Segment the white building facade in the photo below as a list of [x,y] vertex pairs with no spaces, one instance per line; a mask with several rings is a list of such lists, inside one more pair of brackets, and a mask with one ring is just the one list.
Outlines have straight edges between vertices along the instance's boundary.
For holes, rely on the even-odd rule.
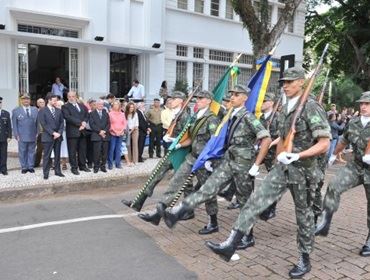
[[[111,92],[119,96],[126,95],[133,79],[138,79],[145,87],[146,98],[150,100],[157,96],[162,81],[167,80],[169,90],[173,88],[177,80],[186,81],[191,88],[195,82],[201,82],[203,89],[212,89],[227,67],[238,53],[244,54],[239,64],[241,71],[239,83],[244,83],[250,76],[252,64],[251,56],[252,48],[248,35],[237,15],[232,11],[231,0],[36,0],[1,0],[0,8],[0,94],[4,99],[4,108],[10,109],[17,105],[19,93],[29,92],[33,101],[47,93],[56,77],[60,77],[65,85],[70,89],[75,90],[84,98],[97,98]],[[297,12],[293,23],[287,28],[275,53],[275,58],[288,54],[295,54],[297,64],[303,61],[304,24],[305,8],[303,4]],[[275,23],[281,10],[284,6],[283,1],[271,0],[270,5],[271,23]],[[272,87],[276,84],[277,72],[272,77]]]

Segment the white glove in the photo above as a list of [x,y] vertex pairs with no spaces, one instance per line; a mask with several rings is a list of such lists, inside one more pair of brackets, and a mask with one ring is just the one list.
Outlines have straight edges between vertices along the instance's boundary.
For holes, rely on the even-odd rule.
[[277,156],[277,160],[282,163],[286,165],[287,165],[293,162],[298,160],[300,156],[296,153],[290,153],[282,152]]
[[260,150],[259,149],[259,145],[255,144],[257,145],[254,145],[255,152],[256,151]]
[[250,169],[248,173],[249,173],[250,176],[254,177],[258,175],[259,173],[259,166],[255,164],[253,164],[253,165]]
[[163,141],[167,142],[165,143],[170,143],[174,141],[176,138],[173,138],[167,135],[167,134],[163,137]]
[[367,154],[362,157],[362,161],[367,164],[370,164],[370,154]]
[[328,165],[330,166],[333,165],[333,164],[337,157],[336,155],[332,154],[329,159],[328,161]]
[[180,143],[178,144],[176,144],[175,149],[176,150],[180,149],[182,146]]
[[207,171],[212,172],[213,172],[212,162],[210,161],[206,161],[204,165],[204,167]]

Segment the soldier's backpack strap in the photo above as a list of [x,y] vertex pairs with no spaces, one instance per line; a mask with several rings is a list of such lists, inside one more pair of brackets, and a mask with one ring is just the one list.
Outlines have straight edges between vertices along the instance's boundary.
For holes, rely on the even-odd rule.
[[200,129],[206,122],[209,118],[213,116],[212,114],[211,114],[207,116],[202,118],[196,123],[194,128],[192,129],[190,134],[192,141],[194,140],[198,133]]
[[238,126],[242,120],[246,115],[250,113],[250,112],[247,111],[243,113],[234,123],[230,129],[230,133],[229,131],[226,147],[229,147],[230,142],[235,131]]

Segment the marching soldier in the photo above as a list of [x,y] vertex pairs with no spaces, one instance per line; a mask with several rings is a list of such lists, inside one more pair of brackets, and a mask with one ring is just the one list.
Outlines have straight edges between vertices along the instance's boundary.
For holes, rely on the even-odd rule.
[[[260,119],[264,127],[268,129],[271,136],[272,140],[278,139],[278,112],[275,112],[274,116],[272,115],[274,107],[274,94],[268,91],[265,95],[264,101],[262,105],[262,110],[263,114]],[[264,164],[266,168],[267,172],[269,172],[272,170],[276,155],[276,147],[274,144],[269,150],[264,160]],[[272,205],[265,210],[260,216],[261,219],[266,221],[276,216],[276,206],[277,202],[275,201]]]
[[340,169],[329,185],[324,199],[322,219],[317,226],[315,234],[318,235],[327,236],[331,222],[333,214],[338,209],[341,194],[350,189],[362,184],[364,185],[367,199],[367,222],[369,234],[365,243],[359,254],[365,257],[370,256],[370,166],[370,91],[368,91],[363,93],[361,97],[358,101],[360,104],[360,117],[355,117],[350,120],[343,133],[343,136],[336,147],[334,153],[329,160],[329,164],[333,163],[340,152],[350,143],[353,148],[353,158],[347,163],[345,167]]
[[11,139],[12,137],[12,132],[10,115],[8,111],[2,109],[2,102],[3,98],[1,96],[0,98],[0,172],[4,175],[8,175],[7,168],[7,155],[8,143]]
[[[145,190],[144,194],[140,196],[140,198],[134,201],[123,199],[122,203],[127,206],[130,207],[139,212],[148,196],[150,197],[158,183],[162,180],[166,173],[171,169],[172,169],[172,165],[168,159],[167,161],[163,161],[163,164],[158,171],[154,176]],[[185,93],[179,91],[175,91],[168,97],[172,99],[171,102],[171,107],[173,115],[173,120],[180,113],[182,106],[186,97]],[[186,123],[190,116],[186,107],[182,113],[176,124],[173,132],[173,136],[175,137],[180,134],[184,127],[185,127]],[[175,138],[170,137],[166,134],[163,138],[165,142],[169,143],[174,142]]]
[[[201,188],[196,192],[186,197],[182,203],[172,209],[172,211],[166,211],[164,216],[167,226],[172,228],[181,216],[195,208],[199,204],[208,200],[216,196],[220,189],[224,187],[229,183],[234,181],[237,189],[237,197],[241,204],[244,204],[252,193],[254,184],[254,177],[258,174],[259,166],[267,153],[271,140],[270,135],[257,118],[251,113],[247,111],[244,105],[250,91],[240,86],[236,86],[231,91],[231,102],[234,108],[229,123],[224,156],[221,160],[219,166],[215,168],[212,174]],[[244,239],[238,241],[238,249],[244,249],[254,245],[255,241],[252,232],[248,232]],[[257,140],[261,140],[261,148],[257,156],[253,145]]]
[[[185,160],[169,182],[169,186],[161,200],[157,205],[157,208],[154,213],[150,214],[145,213],[139,215],[140,218],[155,225],[158,225],[165,209],[170,206],[171,203],[175,198],[179,190],[183,185],[191,172],[193,165],[197,159],[210,138],[216,131],[219,121],[218,117],[212,113],[209,108],[212,101],[212,94],[207,91],[202,91],[197,94],[196,93],[198,110],[197,115],[197,120],[193,123],[189,129],[190,138],[181,144],[176,144],[180,147],[191,146],[191,152],[187,155]],[[206,202],[206,209],[207,213],[210,217],[210,221],[204,228],[199,231],[199,234],[209,234],[214,232],[218,232],[217,214],[218,210],[217,202],[216,198],[212,198],[211,200]],[[209,175],[209,174],[205,168],[201,168],[195,174],[200,185],[204,184]]]
[[329,149],[331,135],[325,112],[315,100],[309,98],[303,108],[302,113],[296,123],[296,131],[293,143],[293,153],[288,153],[283,150],[284,141],[288,135],[294,114],[298,107],[300,98],[303,93],[303,86],[305,82],[303,68],[294,67],[286,70],[283,75],[283,88],[288,101],[283,107],[278,120],[278,126],[280,139],[277,145],[277,163],[262,183],[253,193],[242,209],[227,241],[217,244],[209,241],[205,244],[213,251],[227,261],[231,258],[243,236],[251,230],[259,215],[274,202],[280,199],[285,192],[289,189],[294,200],[298,231],[297,242],[300,255],[298,263],[288,274],[293,278],[299,278],[311,270],[309,255],[312,251],[314,242],[314,218],[312,204],[313,191],[309,186],[316,186],[319,177],[316,165],[316,156],[325,152]]

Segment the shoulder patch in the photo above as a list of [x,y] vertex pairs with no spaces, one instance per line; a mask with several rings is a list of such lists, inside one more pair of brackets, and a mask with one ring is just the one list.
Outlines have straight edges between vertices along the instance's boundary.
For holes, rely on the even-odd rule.
[[320,123],[321,122],[321,118],[317,115],[312,115],[314,116],[310,117],[310,122],[313,124]]
[[210,131],[211,130],[215,130],[217,127],[217,125],[213,123],[210,123],[209,126]]

